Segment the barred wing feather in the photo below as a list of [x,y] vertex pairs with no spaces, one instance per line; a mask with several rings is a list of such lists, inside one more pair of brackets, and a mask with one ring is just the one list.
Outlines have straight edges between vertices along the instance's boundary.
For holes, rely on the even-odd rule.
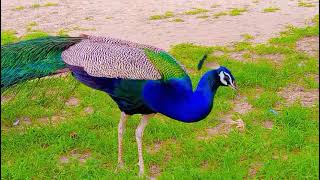
[[153,80],[157,80],[162,79],[166,80],[175,77],[181,77],[186,75],[184,68],[172,57],[163,50],[155,47],[150,46],[117,39],[97,37],[89,36],[89,37],[74,45],[62,53],[62,58],[65,63],[75,66],[83,67],[88,74],[97,77],[119,78],[126,79]]

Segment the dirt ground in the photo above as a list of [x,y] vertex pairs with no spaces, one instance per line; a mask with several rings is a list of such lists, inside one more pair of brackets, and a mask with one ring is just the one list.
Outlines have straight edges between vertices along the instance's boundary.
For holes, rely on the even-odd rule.
[[[184,42],[188,42],[205,45],[223,45],[243,39],[242,35],[247,33],[255,37],[254,41],[259,42],[263,42],[271,37],[275,36],[289,24],[296,26],[302,26],[306,24],[306,20],[319,13],[319,1],[304,1],[313,4],[315,7],[299,7],[298,0],[220,0],[213,1],[205,0],[200,1],[184,0],[179,0],[173,1],[165,0],[161,1],[157,0],[137,0],[133,1],[129,0],[122,0],[116,1],[104,0],[86,1],[82,0],[64,1],[59,1],[55,0],[51,1],[33,0],[26,1],[14,0],[1,1],[1,30],[15,29],[20,36],[26,32],[26,26],[32,22],[39,24],[34,28],[54,33],[63,28],[70,30],[69,34],[74,35],[78,35],[82,33],[97,35],[109,36],[157,46],[161,48],[168,49],[172,45]],[[224,11],[229,11],[233,8],[246,8],[249,10],[238,16],[222,16],[214,19],[213,14]],[[163,14],[167,11],[171,11],[176,15],[170,19],[154,20],[149,20],[150,15]],[[203,8],[210,11],[203,14],[191,15],[185,15],[184,12],[193,8]],[[268,7],[277,7],[281,9],[275,12],[265,13],[261,12]],[[58,4],[53,6],[42,6],[49,2]],[[185,22],[172,22],[176,18],[181,18]],[[208,18],[196,18],[200,15],[208,15]],[[39,3],[41,7],[31,6]],[[20,6],[24,6],[20,10],[16,10]]]

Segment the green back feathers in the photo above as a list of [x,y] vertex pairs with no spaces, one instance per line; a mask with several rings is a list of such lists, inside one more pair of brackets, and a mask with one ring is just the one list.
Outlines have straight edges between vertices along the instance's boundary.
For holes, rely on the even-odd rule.
[[61,56],[62,51],[75,44],[81,41],[84,37],[54,37],[51,36],[37,39],[22,41],[17,43],[9,44],[1,46],[1,92],[11,86],[15,84],[36,78],[44,77],[53,73],[56,71],[65,67],[65,63],[62,61]]
[[187,76],[187,75],[184,69],[178,63],[174,58],[165,52],[162,51],[158,53],[153,51],[149,49],[144,49],[145,52],[147,56],[159,72],[161,75],[163,80],[168,80],[172,78],[183,78]]

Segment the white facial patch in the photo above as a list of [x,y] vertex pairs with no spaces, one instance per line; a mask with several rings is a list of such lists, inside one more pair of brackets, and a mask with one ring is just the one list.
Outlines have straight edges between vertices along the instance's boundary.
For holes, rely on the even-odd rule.
[[225,76],[222,70],[219,74],[220,79],[221,83],[227,86],[228,85],[224,78]]
[[232,84],[233,86],[233,82],[231,76],[227,73],[223,73],[226,74],[229,78],[231,86]]

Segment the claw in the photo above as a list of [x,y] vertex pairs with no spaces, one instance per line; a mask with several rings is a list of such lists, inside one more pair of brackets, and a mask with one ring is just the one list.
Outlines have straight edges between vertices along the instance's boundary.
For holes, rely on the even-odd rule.
[[143,171],[139,171],[139,175],[138,175],[140,178],[144,176],[144,172]]
[[125,169],[125,167],[123,163],[118,163],[118,164],[115,170],[115,173],[117,173]]

